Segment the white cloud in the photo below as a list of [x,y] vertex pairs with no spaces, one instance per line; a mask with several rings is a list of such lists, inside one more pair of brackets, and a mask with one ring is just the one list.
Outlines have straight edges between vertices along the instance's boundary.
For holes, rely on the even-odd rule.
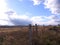
[[9,21],[10,19],[9,18],[9,14],[8,16],[5,12],[12,10],[8,7],[8,6],[6,1],[8,0],[0,0],[0,25],[15,25]]
[[0,25],[25,25],[26,23],[26,25],[30,23],[31,23],[31,22],[28,16],[24,14],[25,15],[17,15],[17,13],[8,7],[7,2],[6,4],[6,0],[0,0]]
[[[57,17],[56,19],[56,15],[44,16],[37,16],[29,17],[29,15],[17,15],[17,13],[13,13],[12,15],[9,15],[9,20],[12,24],[19,25],[23,25],[34,24],[32,25],[36,24],[43,25],[43,24],[46,25],[56,25],[60,23],[56,21],[60,18]],[[10,10],[10,12],[11,12],[11,11]]]
[[31,0],[33,3],[33,5],[37,5],[41,4],[42,0]]
[[5,20],[0,20],[0,25],[15,25],[9,21]]
[[[33,16],[33,17],[29,17],[29,15],[26,14],[23,14],[23,15],[18,15],[15,11],[12,10],[7,6],[6,0],[0,0],[0,25],[26,25],[31,23],[31,24],[39,24],[39,25],[46,24],[46,25],[49,25],[49,24],[53,25],[53,24],[55,25],[58,24],[59,22],[56,22],[59,21],[58,19],[60,18],[56,18],[56,16],[55,15],[51,15],[51,16]],[[47,8],[49,8],[50,9],[48,5],[49,3],[46,4],[46,3],[45,4],[47,6]],[[39,2],[40,0],[33,0],[33,1],[36,1]],[[37,3],[34,4],[36,5]],[[51,7],[51,8],[53,8]],[[56,20],[58,20],[56,21]],[[55,8],[54,9],[55,9]]]
[[28,15],[17,15],[17,13],[12,13],[11,15],[9,14],[11,11],[8,13],[6,14],[10,16],[7,17],[9,17],[9,21],[13,24],[16,25],[27,25],[32,23],[32,21],[30,19]]
[[[41,25],[45,24],[43,25],[56,25],[60,23],[56,21],[59,19],[58,17],[56,18],[56,15],[51,15],[49,16],[36,16],[31,18],[33,24],[37,24]],[[55,17],[56,19],[54,19]]]
[[44,6],[45,5],[44,7],[48,9],[49,9],[49,12],[50,10],[52,14],[56,14],[60,15],[60,0],[32,0],[34,6],[35,5],[40,5],[42,2]]
[[6,21],[9,20],[8,17],[9,16],[5,14],[5,11],[9,10],[8,9],[6,2],[6,0],[0,0],[0,25],[5,25],[6,23],[6,25],[10,22]]
[[34,25],[35,24],[44,25],[42,24],[47,25],[56,25],[60,22],[55,21],[59,19],[58,16],[56,19],[56,15],[44,16],[34,16],[30,18],[29,15],[17,15],[15,12],[14,14],[9,16],[10,20],[9,21],[14,24],[17,25],[24,25],[33,24]]
[[54,14],[60,14],[60,0],[45,0],[44,4],[45,6],[45,8],[47,8]]
[[2,13],[5,12],[7,10],[5,0],[0,0],[0,14],[4,14]]

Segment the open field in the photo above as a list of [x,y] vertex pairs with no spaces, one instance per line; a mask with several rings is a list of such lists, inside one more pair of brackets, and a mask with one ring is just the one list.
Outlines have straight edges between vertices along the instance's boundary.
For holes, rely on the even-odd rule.
[[[29,27],[28,26],[24,27],[26,26],[23,27],[19,26],[21,27],[15,26],[17,27],[0,27],[0,45],[29,45],[30,44],[29,39]],[[37,31],[36,31],[35,27],[36,26],[32,27],[32,42],[31,40],[32,44],[33,45],[60,45],[60,26],[56,27],[57,26],[38,26]]]

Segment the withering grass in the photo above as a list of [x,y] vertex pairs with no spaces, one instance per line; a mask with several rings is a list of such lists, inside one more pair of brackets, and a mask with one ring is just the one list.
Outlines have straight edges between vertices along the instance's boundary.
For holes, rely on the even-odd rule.
[[[29,43],[29,27],[14,27],[12,28],[0,28],[0,45],[29,45],[30,41]],[[35,27],[32,27],[33,31],[32,29],[32,45],[60,45],[60,27],[48,26],[38,26],[38,32],[35,31]]]

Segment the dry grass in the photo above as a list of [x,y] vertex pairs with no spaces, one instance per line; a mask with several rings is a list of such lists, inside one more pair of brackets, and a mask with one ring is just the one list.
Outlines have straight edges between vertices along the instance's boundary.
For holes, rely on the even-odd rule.
[[[14,27],[12,28],[0,28],[0,45],[29,45],[29,27]],[[32,27],[33,31],[32,29],[32,45],[60,45],[60,30],[59,32],[60,28],[60,27],[48,26],[43,26],[45,27],[41,26],[38,26],[38,32],[36,34],[35,27]],[[53,29],[57,28],[56,29],[56,30]],[[56,31],[57,30],[59,31]]]

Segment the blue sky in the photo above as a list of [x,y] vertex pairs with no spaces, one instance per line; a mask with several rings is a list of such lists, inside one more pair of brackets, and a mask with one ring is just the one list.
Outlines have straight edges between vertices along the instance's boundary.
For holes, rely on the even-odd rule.
[[[48,15],[46,16],[51,15],[51,12],[47,9],[45,9],[43,4],[34,6],[32,1],[28,0],[21,0],[23,1],[15,0],[8,0],[7,3],[8,1],[8,6],[14,10],[19,14],[23,14],[27,12],[27,13],[31,13],[33,16],[37,15]],[[48,13],[49,14],[47,14],[47,13]]]
[[44,25],[42,24],[47,25],[55,25],[60,24],[60,1],[58,0],[0,0],[0,25],[24,25],[33,24]]

